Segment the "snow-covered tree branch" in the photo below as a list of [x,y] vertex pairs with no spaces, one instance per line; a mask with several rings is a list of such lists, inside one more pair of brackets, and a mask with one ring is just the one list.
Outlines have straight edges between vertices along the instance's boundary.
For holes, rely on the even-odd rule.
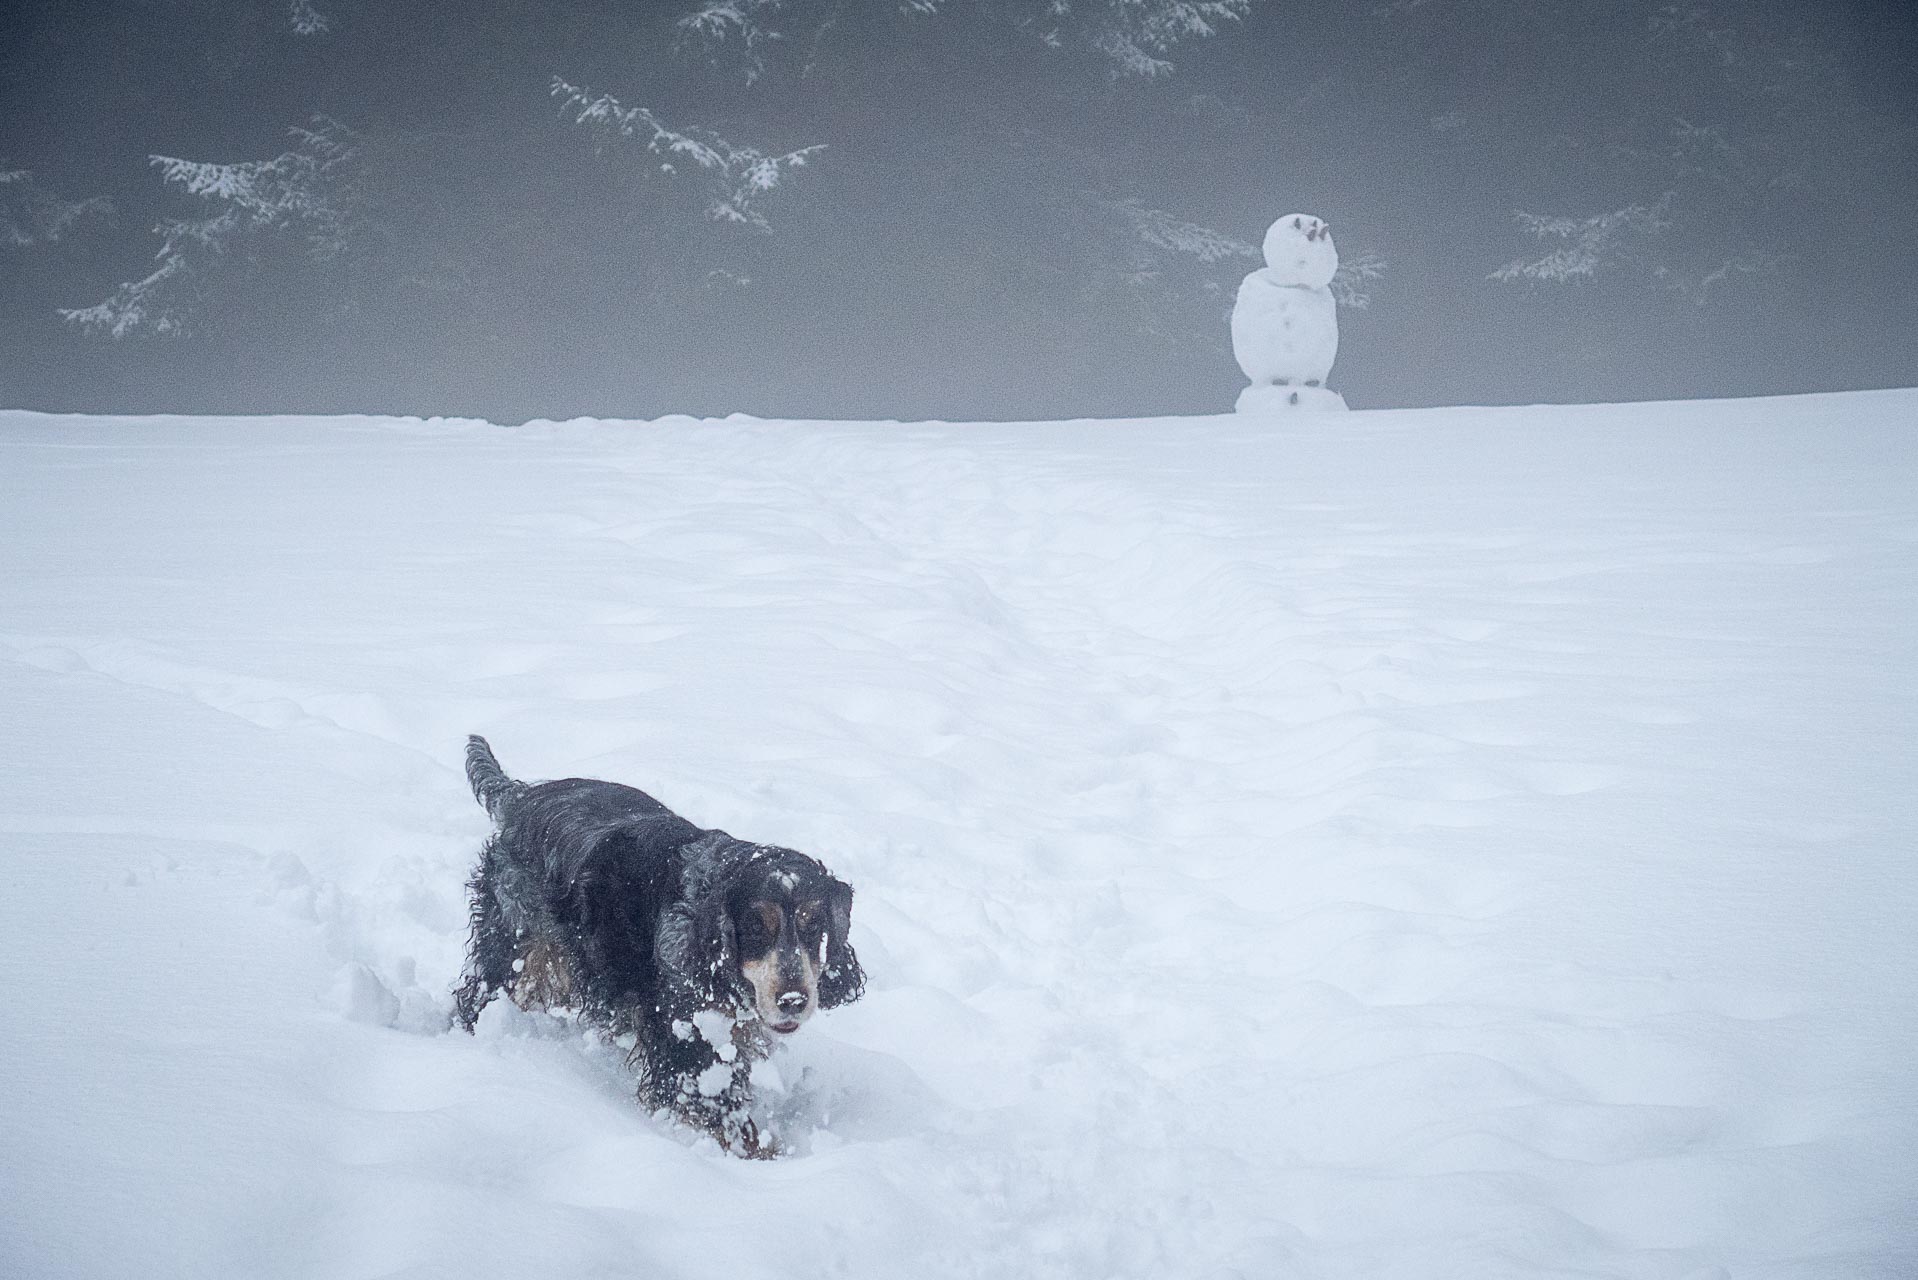
[[112,207],[108,200],[98,197],[76,201],[62,199],[42,189],[28,169],[8,169],[0,162],[0,247],[23,248],[61,240],[82,218],[110,214]]
[[1625,181],[1635,190],[1664,190],[1659,199],[1573,217],[1518,216],[1525,231],[1550,251],[1513,258],[1490,273],[1499,281],[1578,282],[1629,267],[1641,283],[1703,305],[1732,282],[1778,273],[1798,255],[1797,228],[1824,217],[1820,193],[1865,166],[1897,156],[1895,136],[1852,85],[1815,20],[1783,23],[1748,6],[1705,0],[1675,0],[1653,6],[1640,32],[1645,55],[1672,93],[1655,109],[1602,115],[1603,164],[1631,166]]
[[1224,23],[1241,20],[1250,10],[1253,0],[1079,0],[1050,0],[1045,10],[1056,23],[1050,42],[1061,43],[1075,18],[1083,22],[1088,45],[1110,59],[1115,74],[1152,78],[1169,73],[1174,66],[1168,56],[1180,42],[1213,36]]
[[62,318],[88,331],[120,338],[142,330],[166,335],[184,330],[199,281],[211,264],[250,237],[281,232],[300,236],[306,255],[323,260],[337,255],[347,246],[356,198],[350,171],[358,149],[356,136],[335,121],[318,116],[312,126],[289,129],[297,146],[269,160],[230,163],[195,161],[157,155],[149,157],[166,183],[211,204],[215,210],[202,218],[164,220],[153,229],[162,239],[154,270],[142,279],[122,283],[111,296],[92,306],[61,310]]
[[[1011,28],[1028,32],[1050,48],[1082,48],[1107,58],[1115,75],[1155,77],[1172,71],[1171,52],[1182,43],[1215,35],[1224,24],[1244,18],[1258,0],[1020,0],[998,7]],[[748,84],[766,74],[771,50],[797,33],[806,35],[813,46],[847,18],[848,0],[710,0],[678,20],[682,39],[698,39],[717,49],[737,49]],[[893,4],[870,6],[873,13],[886,10],[909,16],[931,17],[953,7],[948,0],[894,0]]]
[[1258,260],[1261,252],[1255,246],[1207,226],[1180,219],[1162,210],[1146,206],[1136,198],[1112,202],[1112,207],[1129,227],[1137,239],[1154,248],[1185,255],[1207,264],[1230,259]]
[[310,0],[288,0],[289,22],[295,34],[303,36],[323,35],[331,31],[332,19],[317,9]]
[[1546,254],[1516,258],[1491,272],[1491,278],[1501,282],[1528,281],[1559,284],[1589,281],[1606,272],[1635,267],[1651,285],[1679,294],[1695,304],[1704,305],[1726,282],[1776,271],[1787,260],[1781,253],[1727,236],[1680,236],[1680,220],[1674,212],[1680,194],[1673,190],[1651,204],[1638,203],[1590,217],[1549,217],[1520,212],[1517,219],[1534,239],[1555,245]]
[[1363,310],[1369,307],[1371,299],[1370,287],[1373,282],[1383,277],[1389,264],[1377,251],[1367,249],[1341,257],[1340,265],[1328,287],[1338,305],[1354,310]]
[[110,297],[90,307],[60,310],[62,318],[91,333],[120,338],[142,331],[165,335],[181,332],[186,328],[192,299],[192,272],[187,254],[170,234],[156,257],[157,267],[141,280],[122,283]]
[[746,82],[751,85],[765,73],[768,46],[785,39],[784,33],[773,25],[777,14],[784,6],[784,0],[723,0],[718,3],[709,3],[679,19],[677,25],[682,41],[702,41],[716,48],[737,46],[743,63]]
[[606,137],[636,140],[663,158],[661,170],[675,172],[674,159],[689,162],[707,174],[711,186],[706,212],[712,220],[770,232],[770,225],[759,209],[759,202],[782,183],[789,170],[803,167],[825,147],[817,144],[775,155],[736,145],[709,131],[670,129],[648,107],[625,107],[609,94],[595,94],[556,77],[550,90],[577,123]]
[[1540,256],[1516,258],[1491,272],[1491,278],[1503,282],[1526,280],[1560,283],[1591,278],[1636,250],[1643,240],[1659,235],[1669,227],[1670,192],[1651,204],[1634,204],[1606,213],[1585,217],[1540,215],[1520,211],[1514,216],[1533,239],[1556,246]]

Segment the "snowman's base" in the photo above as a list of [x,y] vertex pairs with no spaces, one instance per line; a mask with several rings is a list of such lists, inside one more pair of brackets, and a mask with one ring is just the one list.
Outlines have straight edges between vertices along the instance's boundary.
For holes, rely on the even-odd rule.
[[1296,384],[1261,384],[1248,386],[1239,394],[1235,410],[1242,414],[1282,413],[1304,411],[1345,411],[1348,407],[1340,394],[1325,387]]

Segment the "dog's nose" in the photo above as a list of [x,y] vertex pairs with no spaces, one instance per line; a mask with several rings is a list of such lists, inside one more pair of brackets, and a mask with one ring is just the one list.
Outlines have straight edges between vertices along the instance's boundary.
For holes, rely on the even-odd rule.
[[807,997],[804,992],[794,991],[781,994],[777,999],[776,1003],[780,1012],[790,1015],[795,1015],[803,1011],[807,1004]]

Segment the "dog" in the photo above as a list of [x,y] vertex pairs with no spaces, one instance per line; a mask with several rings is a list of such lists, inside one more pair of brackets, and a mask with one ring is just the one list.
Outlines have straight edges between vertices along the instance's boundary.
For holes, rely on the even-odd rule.
[[642,791],[612,782],[577,778],[529,784],[507,777],[484,737],[469,737],[465,769],[475,797],[496,825],[468,885],[471,897],[469,957],[455,996],[457,1021],[470,1033],[484,1007],[502,991],[523,1009],[573,1009],[619,1043],[629,1045],[642,1103],[712,1135],[728,1152],[758,1159],[779,1154],[777,1141],[760,1132],[752,1116],[751,1068],[817,1011],[850,1003],[862,994],[866,977],[848,940],[853,890],[810,856],[697,827]]

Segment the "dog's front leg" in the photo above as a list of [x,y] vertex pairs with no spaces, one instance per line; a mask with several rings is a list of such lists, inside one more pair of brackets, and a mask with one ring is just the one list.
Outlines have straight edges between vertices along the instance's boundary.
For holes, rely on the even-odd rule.
[[649,1060],[641,1082],[640,1099],[650,1110],[666,1112],[690,1127],[709,1134],[725,1151],[748,1158],[770,1158],[778,1153],[777,1144],[760,1131],[750,1115],[752,1057],[730,1037],[721,1036],[713,1027],[718,1046],[707,1040],[692,1019],[669,1020],[658,1035],[642,1040],[639,1052]]
[[732,1154],[755,1159],[770,1159],[780,1154],[778,1143],[768,1134],[763,1134],[751,1114],[750,1064],[742,1061],[716,1063],[700,1076],[684,1080],[680,1093],[680,1105],[675,1109],[687,1123],[712,1135],[722,1148]]

